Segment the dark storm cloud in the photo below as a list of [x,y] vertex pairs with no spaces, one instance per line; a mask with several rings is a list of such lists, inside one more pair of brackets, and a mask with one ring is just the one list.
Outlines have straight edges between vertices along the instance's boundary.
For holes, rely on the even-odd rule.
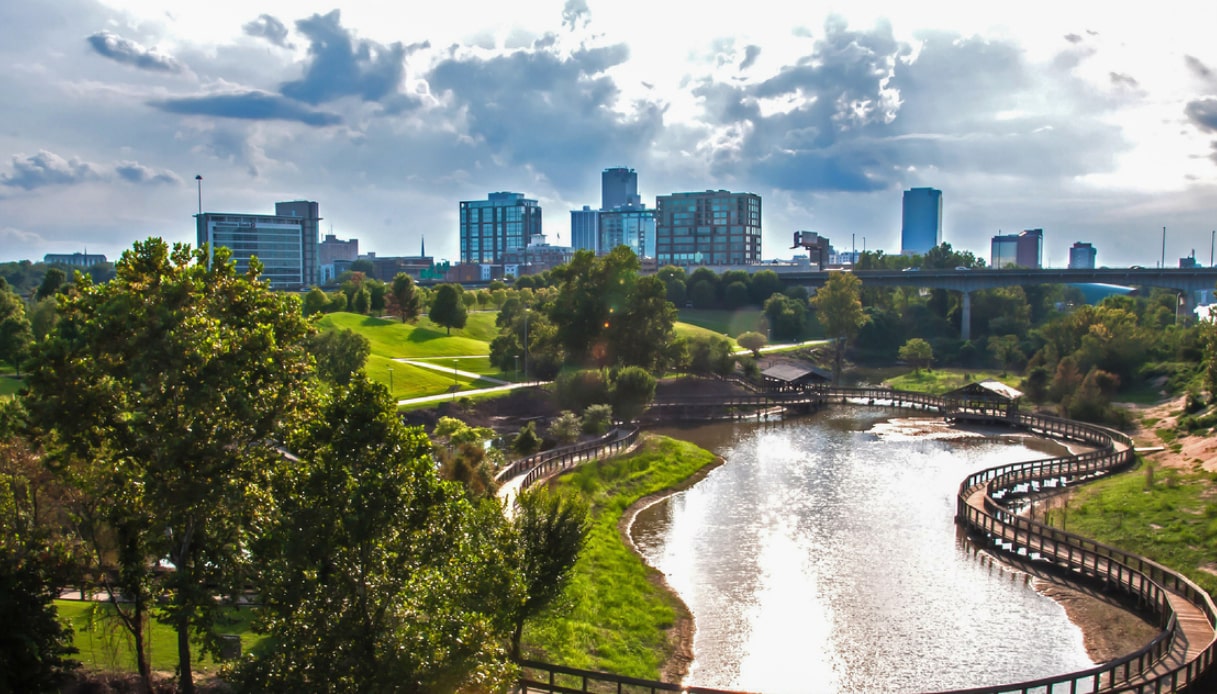
[[165,184],[176,185],[182,182],[181,178],[171,171],[154,169],[133,161],[124,161],[115,166],[115,173],[122,179],[128,182],[138,184]]
[[247,35],[264,39],[277,46],[289,48],[294,46],[287,41],[288,31],[286,25],[276,18],[268,14],[262,14],[256,19],[246,24],[242,28]]
[[637,115],[627,118],[613,111],[620,93],[615,83],[604,71],[627,60],[629,51],[623,44],[579,50],[567,57],[550,50],[520,50],[489,58],[453,54],[435,67],[428,77],[432,91],[443,96],[464,120],[470,135],[484,144],[487,155],[503,158],[510,165],[530,165],[549,176],[555,185],[567,187],[584,175],[589,162],[626,161],[649,150],[649,142],[662,125],[662,113],[654,104],[638,104]]
[[182,67],[175,59],[107,31],[100,31],[87,37],[87,41],[94,51],[107,58],[144,70],[174,73],[181,72]]
[[591,13],[585,0],[566,0],[562,13],[563,25],[573,30],[579,27],[586,27],[590,21],[591,17]]
[[396,93],[405,76],[405,58],[409,50],[398,41],[388,46],[367,40],[359,40],[340,25],[340,11],[334,10],[325,15],[316,14],[307,19],[296,21],[297,30],[309,39],[309,59],[302,79],[284,83],[279,90],[284,96],[312,105],[316,105],[347,96],[357,96],[366,101],[377,101]]
[[[831,20],[808,54],[759,84],[734,84],[705,78],[690,88],[703,105],[703,122],[715,133],[701,141],[713,174],[758,181],[786,191],[871,191],[904,185],[909,169],[975,171],[983,174],[1070,176],[1112,169],[1115,155],[1126,146],[1118,127],[1091,118],[1089,114],[1111,106],[1094,98],[1068,71],[1046,71],[1028,65],[1020,48],[1013,43],[940,33],[923,34],[918,52],[894,39],[890,27],[881,24],[870,30],[851,30],[838,20]],[[1026,110],[1027,94],[1052,93],[1052,107],[1041,112]],[[1136,86],[1133,78],[1121,75],[1123,85]]]
[[264,92],[252,91],[239,93],[177,98],[150,102],[151,106],[166,112],[187,115],[197,115],[250,120],[278,120],[293,121],[316,127],[336,125],[342,122],[342,118],[335,114],[307,108],[292,100]]
[[1185,108],[1185,112],[1189,120],[1203,132],[1217,133],[1217,97],[1205,97],[1189,102]]
[[754,45],[749,45],[745,47],[745,56],[738,66],[740,70],[745,70],[752,66],[755,63],[761,52],[761,47]]
[[35,155],[13,155],[10,163],[12,172],[0,174],[0,185],[30,190],[55,185],[69,185],[100,178],[95,166],[76,158],[68,160],[52,152],[41,150]]

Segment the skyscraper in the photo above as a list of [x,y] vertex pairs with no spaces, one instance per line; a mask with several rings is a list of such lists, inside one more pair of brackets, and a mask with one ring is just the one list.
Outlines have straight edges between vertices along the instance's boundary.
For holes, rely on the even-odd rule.
[[1096,266],[1096,258],[1097,252],[1091,243],[1075,242],[1069,251],[1069,260],[1068,267],[1071,269],[1094,269]]
[[608,253],[618,246],[624,245],[630,248],[639,257],[655,258],[656,254],[656,210],[647,209],[642,205],[624,205],[611,210],[602,210],[599,214],[599,230],[598,247],[602,253]]
[[507,250],[525,248],[532,238],[542,234],[542,210],[536,200],[526,199],[522,193],[498,192],[489,194],[487,200],[460,201],[460,263],[484,265],[502,264],[503,255]]
[[933,188],[923,187],[904,191],[902,209],[901,251],[904,254],[923,254],[942,243],[942,192]]
[[319,284],[319,204],[311,201],[276,202],[274,215],[219,213],[204,213],[196,217],[197,245],[210,244],[212,248],[227,247],[230,251],[238,272],[247,272],[251,258],[257,257],[263,267],[262,275],[274,289],[301,289]]
[[761,259],[761,197],[755,194],[708,190],[704,192],[676,193],[656,198],[656,256],[659,266],[670,264],[681,266],[700,265],[738,265],[755,263]]
[[591,209],[588,205],[584,205],[582,210],[571,210],[571,247],[576,250],[584,249],[599,253],[598,239],[599,235],[599,210]]
[[1030,269],[1038,269],[1042,267],[1043,230],[1039,228],[1022,231],[1018,234],[995,235],[991,241],[991,267],[995,269],[1003,269],[1011,266]]
[[633,169],[619,167],[602,170],[602,201],[601,210],[611,210],[624,205],[637,205],[641,202],[637,192],[637,175]]

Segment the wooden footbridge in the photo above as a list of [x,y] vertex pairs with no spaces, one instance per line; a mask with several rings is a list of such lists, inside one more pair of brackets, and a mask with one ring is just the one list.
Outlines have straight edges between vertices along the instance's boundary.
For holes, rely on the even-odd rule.
[[[1024,563],[1029,562],[1049,574],[1095,588],[1132,606],[1160,629],[1157,635],[1139,650],[1090,669],[1005,685],[956,690],[960,694],[1094,694],[1110,692],[1217,692],[1213,665],[1217,642],[1217,607],[1210,596],[1181,574],[1137,555],[1030,520],[1017,512],[1019,502],[1041,490],[1080,483],[1129,468],[1135,460],[1132,440],[1120,432],[1071,420],[973,407],[939,396],[880,388],[841,388],[821,386],[794,393],[761,393],[731,398],[691,398],[652,405],[666,418],[687,414],[693,419],[754,417],[775,410],[805,412],[842,402],[919,409],[957,421],[1001,422],[1043,436],[1083,443],[1090,449],[1083,453],[1001,466],[971,474],[958,488],[956,521],[982,549]],[[697,692],[708,694],[725,691],[641,680],[530,661],[523,662],[519,692]]]

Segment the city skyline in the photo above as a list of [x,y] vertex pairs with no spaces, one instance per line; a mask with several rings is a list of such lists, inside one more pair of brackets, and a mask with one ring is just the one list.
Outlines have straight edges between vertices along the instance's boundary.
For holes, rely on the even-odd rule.
[[665,194],[711,189],[750,190],[764,199],[763,258],[787,258],[791,231],[813,230],[830,239],[867,238],[869,248],[899,253],[902,190],[929,186],[944,192],[943,241],[983,257],[993,235],[1028,228],[1045,229],[1044,265],[1065,266],[1072,242],[1093,242],[1109,266],[1139,263],[1138,247],[1166,232],[1167,264],[1194,251],[1202,262],[1217,220],[1217,47],[1205,36],[1217,9],[1171,1],[1147,11],[1099,5],[1030,3],[1008,17],[983,7],[856,2],[813,12],[766,0],[729,15],[634,2],[552,1],[506,11],[490,3],[413,16],[379,3],[264,0],[172,8],[147,0],[53,0],[0,6],[0,50],[11,67],[0,79],[10,95],[0,115],[0,261],[85,250],[114,257],[147,235],[194,243],[195,175],[200,175],[204,211],[259,212],[270,200],[315,199],[328,210],[319,232],[360,239],[362,248],[384,254],[411,253],[425,236],[435,258],[458,259],[458,202],[509,189],[539,200],[549,242],[569,245],[569,212],[598,201],[603,169],[626,166],[640,173],[646,205]]

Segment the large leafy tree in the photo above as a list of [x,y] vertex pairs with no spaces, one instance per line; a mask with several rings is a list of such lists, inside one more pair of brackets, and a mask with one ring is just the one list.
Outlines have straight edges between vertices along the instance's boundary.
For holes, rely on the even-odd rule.
[[526,596],[519,602],[513,616],[511,647],[513,657],[520,658],[520,643],[524,622],[549,606],[564,592],[579,554],[584,546],[590,527],[587,503],[577,497],[556,493],[540,486],[523,492],[516,497],[513,522],[519,548],[518,559]]
[[462,290],[459,285],[447,283],[438,286],[432,300],[429,317],[433,322],[446,328],[449,335],[452,328],[463,328],[467,321],[467,310],[462,300]]
[[834,370],[834,382],[839,380],[845,348],[848,342],[854,338],[867,320],[860,298],[861,281],[855,274],[847,272],[837,272],[832,274],[824,286],[820,288],[812,299],[819,319],[829,337],[833,339],[835,347]]
[[33,337],[24,302],[16,293],[11,290],[7,282],[0,276],[0,361],[4,361],[14,366],[18,374],[29,350]]
[[[27,401],[33,423],[42,429],[48,453],[61,475],[97,504],[83,516],[96,544],[108,588],[123,621],[134,638],[139,672],[148,683],[146,620],[150,613],[177,629],[179,690],[192,692],[191,636],[210,652],[217,647],[214,627],[222,595],[235,595],[243,586],[250,532],[269,504],[268,474],[284,461],[278,444],[308,404],[313,367],[304,343],[312,330],[295,296],[273,292],[258,277],[261,265],[253,262],[247,274],[238,274],[226,248],[216,249],[209,268],[208,252],[152,238],[123,253],[112,282],[96,286],[85,276],[61,299],[60,320],[51,336],[36,349]],[[172,572],[156,569],[162,559],[172,564]]]
[[248,664],[243,684],[256,691],[404,692],[505,691],[510,674],[505,648],[514,612],[521,599],[519,577],[512,565],[512,533],[495,501],[471,502],[458,486],[438,479],[429,452],[431,445],[421,429],[405,427],[396,416],[385,389],[358,375],[349,385],[332,391],[319,416],[290,443],[299,465],[279,478],[274,491],[280,503],[255,551],[264,569],[261,583],[265,624],[275,646]]
[[318,375],[327,381],[344,385],[349,382],[352,376],[363,368],[370,353],[370,342],[368,338],[349,329],[328,330],[311,336],[308,341],[309,350],[315,357]]
[[413,322],[418,319],[421,311],[421,302],[413,279],[408,273],[398,273],[394,278],[391,285],[391,295],[394,301],[395,310],[403,322]]
[[654,276],[638,278],[620,309],[612,306],[604,333],[616,363],[631,366],[639,366],[654,372],[663,369],[668,346],[675,338],[674,328],[678,311],[666,296],[666,288],[663,282]]
[[[636,255],[627,247],[619,246],[605,256],[597,257],[589,250],[581,250],[576,252],[570,263],[554,269],[551,274],[559,281],[559,291],[548,312],[550,320],[557,330],[558,338],[569,360],[579,364],[595,357],[606,358],[609,348],[603,339],[603,334],[615,314],[624,310],[637,280],[637,274],[640,264]],[[643,326],[627,326],[638,329]]]

